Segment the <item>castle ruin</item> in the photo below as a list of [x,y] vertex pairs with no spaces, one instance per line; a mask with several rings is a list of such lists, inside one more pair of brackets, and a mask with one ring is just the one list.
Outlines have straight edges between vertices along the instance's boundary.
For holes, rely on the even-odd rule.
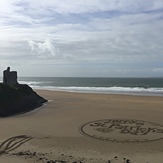
[[6,71],[5,69],[3,72],[3,82],[4,84],[13,85],[17,85],[18,84],[17,79],[17,71],[10,71],[10,67],[8,67]]

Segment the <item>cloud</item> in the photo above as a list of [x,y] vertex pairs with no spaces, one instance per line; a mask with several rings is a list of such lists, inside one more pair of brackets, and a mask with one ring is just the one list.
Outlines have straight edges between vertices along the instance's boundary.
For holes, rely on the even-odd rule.
[[42,54],[42,53],[47,55],[48,56],[54,56],[58,55],[59,51],[59,49],[54,47],[53,42],[52,44],[52,40],[48,39],[46,39],[45,42],[41,42],[29,41],[29,46],[32,48],[30,49],[34,52],[38,52],[36,53]]
[[154,68],[153,71],[155,72],[159,72],[163,73],[163,68]]
[[[39,11],[43,11],[45,9],[49,14],[51,10],[52,11],[63,14],[77,13],[87,13],[87,12],[91,13],[99,11],[101,12],[102,11],[115,10],[127,12],[137,12],[153,10],[160,9],[163,3],[162,0],[156,0],[158,1],[150,0],[122,0],[115,0],[117,1],[111,0],[84,0],[80,1],[68,0],[59,1],[61,0],[44,0],[40,1],[36,0],[25,0],[23,1],[15,0],[13,4],[20,8],[21,7],[25,8],[26,10],[31,12],[32,10],[37,9],[38,12],[42,14],[43,13]],[[6,0],[10,2],[12,1],[10,0]]]
[[[45,64],[50,65],[54,64],[54,62],[60,64],[72,64],[76,65],[85,63],[90,64],[101,64],[105,63],[109,64],[114,63],[116,66],[109,69],[115,71],[117,66],[120,71],[121,69],[120,65],[125,64],[130,65],[126,68],[123,68],[126,73],[131,73],[129,69],[138,69],[137,65],[141,62],[144,66],[144,70],[147,63],[151,63],[155,64],[149,68],[155,72],[159,70],[154,70],[158,62],[163,62],[163,56],[162,54],[163,48],[162,44],[163,40],[163,25],[162,21],[163,15],[163,0],[122,0],[84,0],[80,1],[70,0],[44,0],[40,1],[36,0],[4,0],[6,1],[0,1],[0,54],[1,60],[14,60],[13,64],[19,61],[24,63],[28,60],[28,64],[39,65]],[[102,67],[99,71],[95,70],[98,72],[103,70]],[[133,63],[138,63],[133,66],[132,68]]]

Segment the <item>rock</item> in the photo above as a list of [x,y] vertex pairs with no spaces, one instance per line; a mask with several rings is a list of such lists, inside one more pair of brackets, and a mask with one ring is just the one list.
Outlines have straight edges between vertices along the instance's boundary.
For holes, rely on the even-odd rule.
[[19,84],[15,85],[17,86],[12,86],[0,83],[0,117],[5,117],[23,113],[28,112],[35,109],[35,108],[40,107],[43,103],[47,101],[47,100],[38,95],[37,93],[32,90],[32,88],[27,85]]
[[45,102],[48,101],[37,94],[37,93],[32,90],[32,88],[25,84],[19,84],[17,80],[17,72],[15,71],[10,71],[10,67],[8,67],[6,71],[5,69],[3,72],[3,83],[0,83],[0,117],[5,117],[10,116],[16,114],[24,113],[32,110],[40,106]]
[[126,163],[130,163],[132,162],[128,159],[127,158]]

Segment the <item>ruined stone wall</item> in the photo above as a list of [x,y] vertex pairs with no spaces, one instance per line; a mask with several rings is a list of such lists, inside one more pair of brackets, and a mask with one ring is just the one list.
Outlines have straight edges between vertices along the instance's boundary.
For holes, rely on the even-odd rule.
[[6,71],[5,69],[3,72],[3,83],[6,84],[10,85],[14,85],[18,84],[17,79],[17,72],[15,71],[10,71],[10,67],[8,67]]

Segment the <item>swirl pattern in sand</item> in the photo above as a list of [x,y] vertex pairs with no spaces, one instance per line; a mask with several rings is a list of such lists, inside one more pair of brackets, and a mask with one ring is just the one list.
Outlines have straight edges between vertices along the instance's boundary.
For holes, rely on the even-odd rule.
[[87,123],[81,126],[80,129],[81,133],[90,137],[102,140],[116,142],[145,142],[158,140],[163,138],[163,126],[155,123],[141,120],[127,119],[105,119],[103,120],[98,120],[90,122]]

